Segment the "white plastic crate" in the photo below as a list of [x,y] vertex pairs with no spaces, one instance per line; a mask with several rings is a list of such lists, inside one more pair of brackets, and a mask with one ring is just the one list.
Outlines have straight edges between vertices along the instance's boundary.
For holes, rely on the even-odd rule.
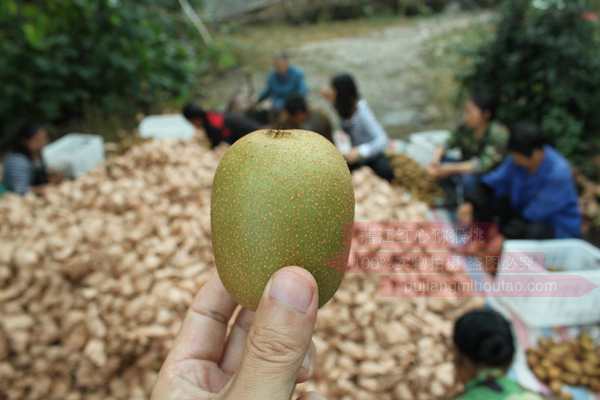
[[75,133],[69,134],[46,146],[43,151],[43,156],[46,163],[49,168],[63,173],[68,178],[78,178],[105,161],[104,144],[102,137],[96,135],[82,134]]
[[431,146],[436,147],[445,145],[450,138],[451,132],[446,130],[438,130],[436,131],[432,131],[413,133],[410,137],[411,141],[419,143],[425,143]]
[[[496,299],[507,307],[529,326],[538,328],[558,326],[570,326],[592,324],[600,321],[600,250],[588,243],[581,240],[564,240],[532,241],[506,241],[500,262],[497,282],[518,280],[521,285],[550,285],[538,293],[553,294],[549,296],[539,296],[533,293],[523,297],[508,294]],[[565,298],[560,294],[573,294]],[[523,268],[534,273],[525,272]]]
[[195,129],[193,125],[188,122],[181,114],[169,114],[167,115],[160,115],[150,116],[143,119],[138,129],[140,137],[154,139],[171,139],[188,140],[192,139],[195,133]]
[[405,154],[414,160],[423,167],[429,166],[433,160],[433,158],[436,147],[430,144],[425,142],[413,141],[407,143],[405,150]]

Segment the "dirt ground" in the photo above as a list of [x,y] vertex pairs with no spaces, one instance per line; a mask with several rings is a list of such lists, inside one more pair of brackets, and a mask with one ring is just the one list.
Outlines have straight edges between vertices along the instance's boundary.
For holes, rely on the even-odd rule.
[[203,85],[201,92],[207,103],[213,106],[224,106],[223,98],[227,98],[239,88],[245,87],[244,72],[250,75],[256,92],[260,91],[270,67],[270,57],[274,52],[285,49],[291,53],[293,63],[304,69],[311,92],[310,99],[312,106],[331,111],[319,95],[319,89],[328,83],[333,75],[340,72],[351,72],[358,80],[360,90],[391,137],[399,137],[408,132],[431,128],[450,128],[449,124],[457,114],[451,115],[439,109],[445,106],[435,103],[441,100],[432,94],[429,70],[433,67],[424,56],[432,44],[489,20],[490,14],[449,14],[408,20],[392,18],[368,21],[354,21],[298,27],[280,26],[271,26],[247,28],[232,35],[232,39],[239,45],[245,67]]

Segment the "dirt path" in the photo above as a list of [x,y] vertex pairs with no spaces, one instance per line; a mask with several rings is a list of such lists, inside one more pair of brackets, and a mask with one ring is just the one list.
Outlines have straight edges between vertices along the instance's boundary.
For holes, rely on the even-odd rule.
[[[355,35],[348,35],[346,31],[343,37],[312,40],[290,50],[293,57],[293,63],[304,69],[311,90],[310,99],[313,106],[328,108],[319,95],[319,88],[327,84],[333,75],[340,72],[350,72],[357,78],[361,92],[391,136],[396,136],[410,128],[417,129],[428,125],[437,118],[438,111],[435,106],[431,105],[422,81],[424,75],[419,71],[427,66],[422,57],[423,50],[430,41],[489,19],[489,14],[449,14],[407,21],[390,22],[390,26],[375,28],[367,32],[362,31]],[[244,81],[239,73],[215,83],[219,91],[226,89],[225,93],[230,93]],[[264,82],[266,71],[253,73],[253,80],[258,91]],[[289,42],[289,38],[278,38],[282,42]],[[320,29],[307,27],[303,29]],[[273,48],[273,42],[268,45]]]

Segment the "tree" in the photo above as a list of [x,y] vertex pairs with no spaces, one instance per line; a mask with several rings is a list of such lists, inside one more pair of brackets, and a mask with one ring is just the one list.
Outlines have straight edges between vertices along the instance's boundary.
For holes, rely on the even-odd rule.
[[600,46],[599,23],[589,18],[590,4],[583,0],[507,0],[502,8],[500,21],[494,39],[469,54],[474,60],[474,67],[460,79],[467,90],[482,88],[497,93],[499,101],[498,118],[508,124],[521,120],[534,121],[542,126],[550,142],[579,165],[585,167],[595,143],[600,144],[600,80]]
[[199,64],[196,56],[198,37],[184,21],[178,5],[172,10],[163,7],[157,1],[88,0],[29,2],[17,0],[2,0],[0,4],[0,80],[2,84],[2,101],[0,105],[3,139],[18,125],[27,120],[50,122],[61,122],[81,116],[87,107],[96,107],[108,113],[145,109],[168,98],[184,95],[189,87]]

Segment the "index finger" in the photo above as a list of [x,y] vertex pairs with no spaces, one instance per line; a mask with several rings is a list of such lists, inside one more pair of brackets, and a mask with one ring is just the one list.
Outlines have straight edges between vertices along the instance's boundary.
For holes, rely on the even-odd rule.
[[223,354],[225,343],[228,323],[237,305],[235,301],[224,287],[216,271],[214,271],[210,279],[200,290],[191,304],[173,347],[169,355],[169,359],[176,362],[188,359],[204,360],[219,363]]

